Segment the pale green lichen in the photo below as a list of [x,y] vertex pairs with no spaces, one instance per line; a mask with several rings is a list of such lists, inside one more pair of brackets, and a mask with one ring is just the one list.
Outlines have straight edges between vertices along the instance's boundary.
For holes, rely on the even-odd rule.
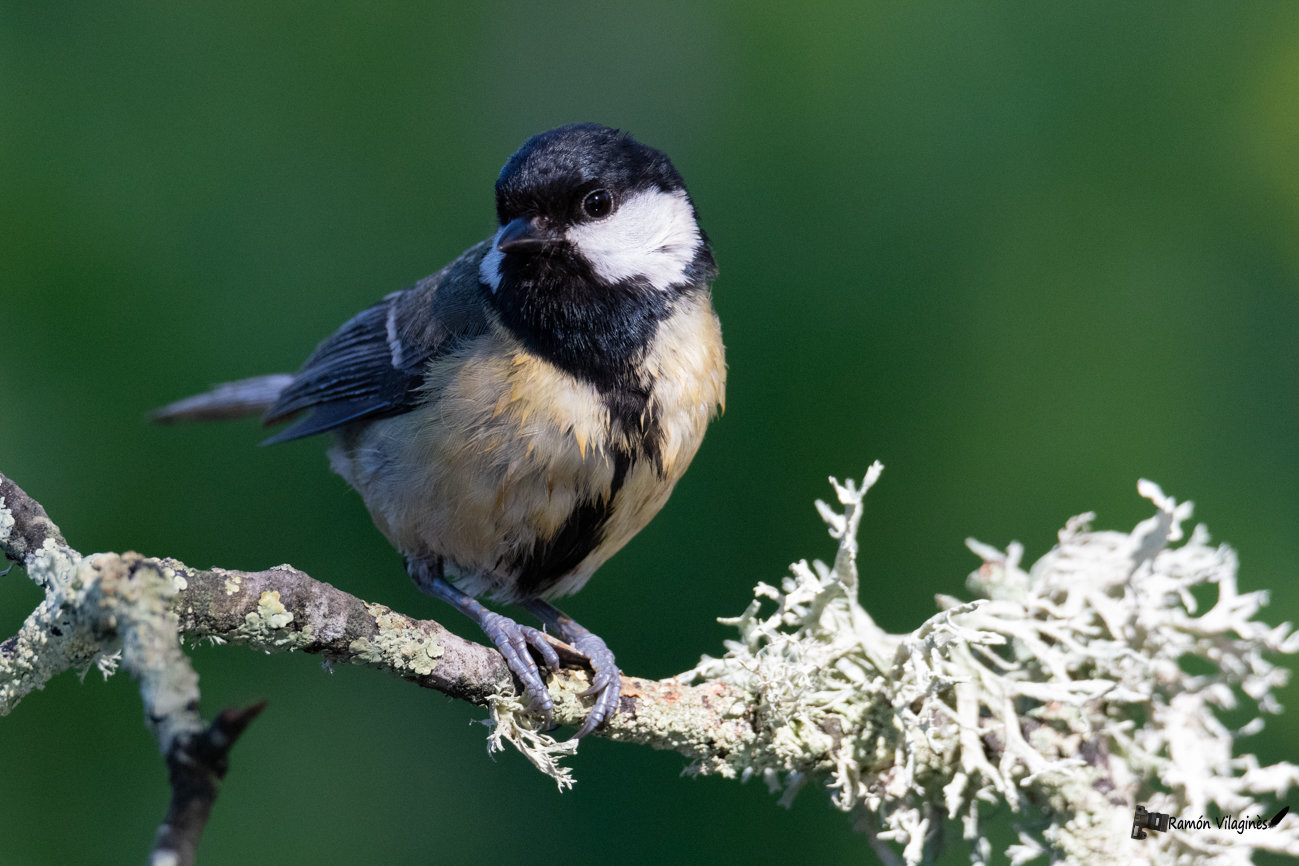
[[269,628],[278,629],[288,626],[294,620],[294,614],[286,609],[283,604],[278,591],[270,590],[262,593],[259,597],[258,614]]
[[242,590],[242,575],[236,574],[227,574],[224,581],[223,587],[225,592],[229,597],[237,594]]
[[284,606],[277,590],[265,590],[259,596],[257,608],[245,614],[244,624],[239,631],[239,638],[254,645],[271,646],[291,649],[293,644],[297,644],[309,639],[306,628],[300,634],[286,628],[294,622],[294,614]]
[[403,670],[421,676],[430,675],[444,652],[443,647],[433,638],[416,625],[382,605],[373,603],[366,606],[379,631],[372,639],[360,638],[350,641],[349,648],[359,662],[370,664],[387,664],[398,670]]

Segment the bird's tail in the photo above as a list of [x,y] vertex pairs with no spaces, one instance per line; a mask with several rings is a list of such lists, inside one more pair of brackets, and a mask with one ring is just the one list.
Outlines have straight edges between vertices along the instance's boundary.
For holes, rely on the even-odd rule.
[[295,378],[290,374],[270,374],[218,385],[209,391],[174,402],[155,410],[149,414],[149,420],[160,423],[171,423],[179,421],[203,421],[229,419],[263,413],[275,403],[280,394]]

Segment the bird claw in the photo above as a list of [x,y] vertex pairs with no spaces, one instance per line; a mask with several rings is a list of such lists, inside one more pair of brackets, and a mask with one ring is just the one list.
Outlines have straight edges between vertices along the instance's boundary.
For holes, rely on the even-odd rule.
[[540,629],[521,625],[504,615],[488,611],[481,618],[480,625],[484,633],[500,651],[511,671],[523,685],[528,710],[542,714],[545,728],[551,727],[553,720],[554,702],[549,693],[537,663],[529,649],[535,651],[548,671],[553,672],[559,669],[561,660]]
[[[520,624],[501,614],[489,612],[482,617],[481,627],[486,635],[504,656],[510,669],[523,685],[528,710],[543,716],[543,727],[548,728],[553,725],[554,703],[547,689],[534,652],[548,672],[556,672],[561,665],[558,655],[542,630]],[[589,660],[594,673],[591,686],[579,693],[581,697],[595,696],[595,701],[572,739],[579,739],[589,734],[613,717],[617,711],[621,694],[620,673],[613,654],[601,638],[575,624],[561,635]]]
[[[543,716],[545,729],[553,726],[554,705],[537,660],[552,674],[561,668],[560,658],[543,631],[532,627],[523,626],[506,616],[489,610],[479,602],[455,587],[426,563],[419,561],[407,562],[412,576],[422,589],[446,601],[477,621],[485,635],[501,653],[514,676],[521,682],[528,709]],[[592,685],[580,694],[584,697],[595,696],[594,704],[573,739],[584,737],[617,714],[621,692],[620,673],[613,655],[603,640],[548,603],[536,598],[521,603],[560,634],[563,639],[588,658],[593,672]]]
[[594,703],[573,739],[579,739],[589,734],[612,718],[618,712],[621,693],[621,676],[613,654],[602,639],[547,602],[535,598],[521,604],[560,634],[561,638],[586,656],[593,671],[592,685],[580,694],[584,697],[595,697]]
[[594,673],[591,686],[579,694],[584,697],[596,695],[594,704],[573,738],[579,739],[592,732],[614,716],[618,709],[621,692],[620,673],[613,654],[601,638],[583,628],[580,633],[571,635],[573,646],[588,657]]

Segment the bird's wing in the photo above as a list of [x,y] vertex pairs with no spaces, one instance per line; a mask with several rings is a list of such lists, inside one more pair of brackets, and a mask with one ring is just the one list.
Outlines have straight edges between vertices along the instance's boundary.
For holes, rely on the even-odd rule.
[[396,292],[352,318],[318,346],[263,418],[268,426],[310,409],[311,413],[265,441],[269,444],[300,438],[333,429],[362,418],[400,414],[414,407],[428,361],[465,338],[485,332],[488,326],[479,293],[478,264],[487,248],[486,242],[475,246],[438,273],[405,290]]

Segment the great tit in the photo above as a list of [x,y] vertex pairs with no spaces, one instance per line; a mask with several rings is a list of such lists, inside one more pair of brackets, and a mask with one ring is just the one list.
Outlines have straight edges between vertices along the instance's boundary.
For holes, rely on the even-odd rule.
[[477,596],[521,605],[591,660],[594,702],[575,737],[583,737],[617,713],[622,684],[613,655],[603,641],[547,602],[576,591],[660,510],[698,449],[707,425],[723,405],[726,371],[720,326],[710,299],[716,264],[684,182],[666,155],[613,128],[587,123],[561,127],[530,138],[505,164],[494,185],[499,229],[438,272],[362,311],[319,345],[297,374],[261,376],[224,385],[157,410],[156,421],[221,418],[261,412],[266,425],[297,418],[267,444],[330,432],[330,465],[360,493],[377,527],[402,554],[416,585],[475,619],[523,685],[530,706],[550,721],[554,706],[533,653],[551,671],[560,661],[541,631],[484,608]]

